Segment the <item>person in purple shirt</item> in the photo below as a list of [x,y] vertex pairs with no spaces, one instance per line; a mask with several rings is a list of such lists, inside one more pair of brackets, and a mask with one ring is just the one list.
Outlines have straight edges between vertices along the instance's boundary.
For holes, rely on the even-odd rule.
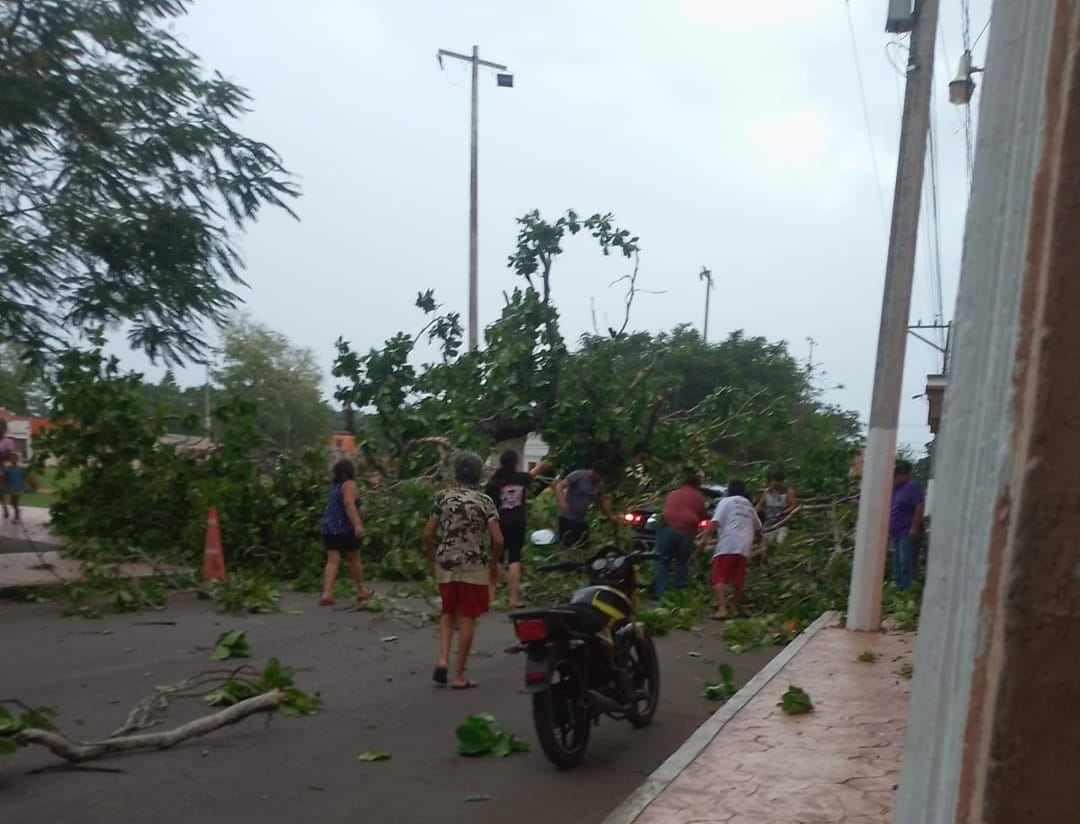
[[915,579],[917,568],[917,545],[923,528],[924,496],[922,488],[912,477],[912,465],[906,461],[897,461],[895,465],[889,528],[889,543],[894,581],[897,589],[902,591],[908,589]]

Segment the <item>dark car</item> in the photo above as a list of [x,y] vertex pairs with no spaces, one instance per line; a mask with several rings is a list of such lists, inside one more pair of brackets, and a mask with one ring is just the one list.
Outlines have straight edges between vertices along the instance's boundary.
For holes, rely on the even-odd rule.
[[[626,512],[623,518],[625,523],[635,534],[635,540],[650,549],[655,543],[656,533],[660,522],[662,504],[656,504],[637,507]],[[702,485],[701,490],[705,496],[707,509],[711,509],[719,499],[724,497],[727,492],[726,485],[706,483]],[[708,518],[701,525],[702,529],[708,525]]]

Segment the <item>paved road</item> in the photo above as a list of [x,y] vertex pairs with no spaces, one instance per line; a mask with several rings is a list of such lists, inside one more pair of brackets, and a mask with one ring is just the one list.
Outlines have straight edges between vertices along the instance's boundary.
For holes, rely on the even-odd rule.
[[[308,596],[287,595],[280,614],[235,619],[217,614],[210,604],[187,597],[174,598],[167,612],[109,617],[101,621],[62,620],[55,605],[0,603],[0,695],[56,706],[59,726],[74,737],[103,737],[122,723],[129,708],[155,684],[176,682],[210,666],[206,649],[224,628],[245,628],[257,662],[274,655],[299,669],[299,686],[322,694],[326,709],[313,719],[252,720],[171,751],[135,754],[99,763],[124,769],[122,774],[64,771],[28,776],[28,771],[57,762],[49,753],[25,750],[0,760],[0,819],[64,824],[234,822],[451,824],[484,818],[493,822],[598,822],[684,741],[714,707],[701,698],[702,683],[713,675],[718,660],[729,660],[743,684],[775,651],[733,656],[724,652],[712,626],[701,633],[677,633],[659,640],[664,687],[655,724],[642,731],[605,719],[595,732],[587,764],[567,774],[553,769],[536,746],[527,696],[520,694],[523,660],[501,652],[514,639],[505,615],[492,615],[481,625],[471,674],[482,686],[466,693],[434,689],[429,682],[435,639],[433,627],[414,628],[397,616],[319,609]],[[534,751],[502,760],[461,758],[454,752],[454,729],[466,714],[491,711],[507,728],[532,743]],[[374,764],[358,762],[355,754],[374,748],[389,750],[393,760]],[[490,793],[488,802],[465,802],[467,795]],[[173,713],[173,722],[191,716],[193,707]],[[175,620],[174,627],[146,623]]]

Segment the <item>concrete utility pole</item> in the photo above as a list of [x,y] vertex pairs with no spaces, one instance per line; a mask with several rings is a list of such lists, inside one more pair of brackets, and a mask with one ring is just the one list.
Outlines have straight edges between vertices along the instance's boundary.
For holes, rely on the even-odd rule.
[[468,341],[470,350],[478,349],[478,88],[478,68],[482,66],[498,70],[498,86],[512,87],[513,82],[506,66],[479,59],[478,46],[473,46],[471,56],[441,49],[437,52],[441,68],[443,58],[447,57],[471,63],[471,125],[470,172],[469,275]]
[[899,412],[910,307],[930,111],[935,43],[939,0],[915,0],[898,161],[873,392],[857,522],[854,566],[851,580],[847,617],[848,630],[878,631],[880,627],[881,597],[885,565]]
[[711,271],[703,266],[698,279],[706,282],[705,311],[702,338],[703,342],[707,344],[708,336],[709,313],[711,292],[713,288],[713,277]]

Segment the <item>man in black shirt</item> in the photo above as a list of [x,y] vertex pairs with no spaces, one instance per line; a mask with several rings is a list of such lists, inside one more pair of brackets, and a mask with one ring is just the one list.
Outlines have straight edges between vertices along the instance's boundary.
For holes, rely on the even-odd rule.
[[493,475],[485,490],[497,507],[505,543],[504,558],[508,561],[510,608],[515,609],[522,607],[520,593],[521,571],[521,556],[526,533],[527,519],[526,501],[529,487],[535,478],[549,464],[540,462],[530,473],[518,471],[518,454],[512,450],[506,450],[500,456],[500,466]]

